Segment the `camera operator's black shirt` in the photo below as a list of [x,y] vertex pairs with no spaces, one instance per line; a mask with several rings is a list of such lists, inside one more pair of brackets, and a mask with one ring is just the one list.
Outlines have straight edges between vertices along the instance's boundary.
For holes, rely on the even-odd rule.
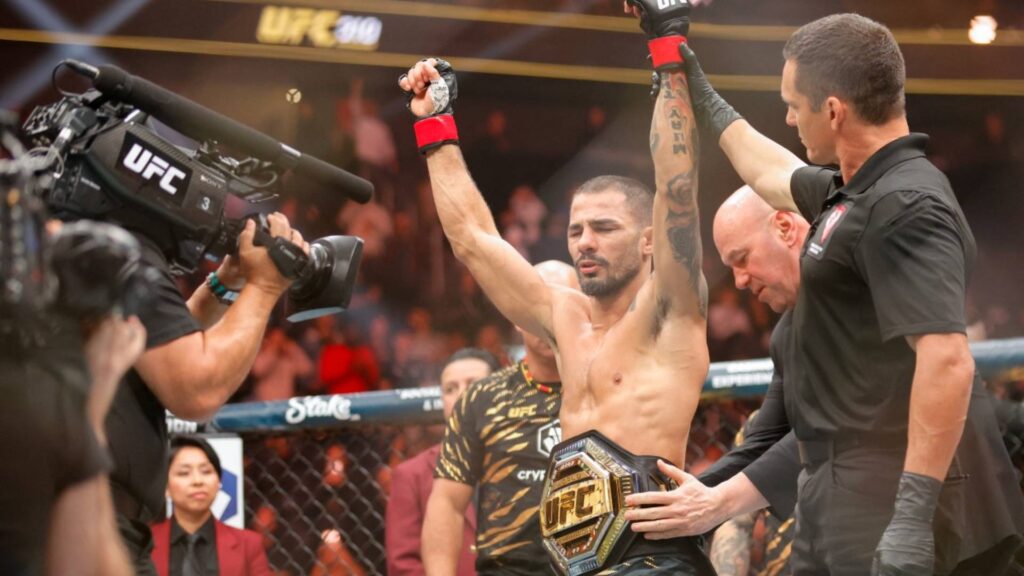
[[[149,522],[161,518],[165,502],[167,434],[164,407],[135,370],[130,370],[118,391],[107,419],[107,433],[115,467],[111,476],[116,506],[119,513],[131,519]],[[154,303],[138,314],[147,331],[147,350],[167,343],[202,329],[190,312],[171,274],[167,260],[152,241],[136,233],[142,249],[141,261],[160,271],[160,280],[150,288],[155,294]],[[125,506],[125,495],[133,505]],[[182,358],[181,362],[188,362],[189,358]]]
[[965,332],[965,289],[976,255],[975,241],[946,177],[925,158],[926,134],[911,134],[887,144],[868,159],[847,184],[838,170],[808,166],[795,171],[791,180],[792,195],[801,213],[813,223],[801,254],[801,287],[793,314],[793,333],[798,350],[786,378],[795,378],[790,416],[798,439],[809,440],[849,433],[905,435],[908,425],[909,401],[916,356],[903,336]]
[[11,342],[0,342],[0,575],[16,576],[42,573],[48,532],[53,507],[62,492],[69,487],[102,473],[110,467],[108,456],[98,442],[86,415],[85,408],[90,382],[77,320],[53,318],[53,329],[48,331],[45,345],[23,351]]

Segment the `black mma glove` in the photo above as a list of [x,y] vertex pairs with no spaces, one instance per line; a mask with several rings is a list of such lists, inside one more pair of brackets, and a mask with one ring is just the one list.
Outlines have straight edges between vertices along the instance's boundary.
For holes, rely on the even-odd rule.
[[943,482],[933,478],[905,471],[901,477],[893,516],[876,549],[872,570],[872,576],[929,576],[933,574],[935,553],[932,520]]
[[[450,63],[440,58],[435,58],[435,67],[441,78],[431,82],[427,89],[427,94],[434,104],[433,111],[429,114],[420,118],[414,125],[418,148],[423,155],[428,151],[446,144],[457,144],[459,140],[457,129],[454,119],[452,105],[457,96],[457,82],[454,70]],[[414,95],[412,91],[406,91],[407,99],[407,108],[411,110],[411,105]]]
[[689,0],[627,0],[628,4],[639,9],[641,27],[648,37],[648,45],[655,70],[661,70],[679,67],[682,63],[678,50],[678,44],[686,42],[690,21],[689,17],[691,8]]
[[710,138],[713,142],[718,143],[722,133],[733,122],[743,118],[711,86],[703,72],[694,54],[688,45],[684,43],[677,47],[683,61],[693,108],[700,131],[703,138]]

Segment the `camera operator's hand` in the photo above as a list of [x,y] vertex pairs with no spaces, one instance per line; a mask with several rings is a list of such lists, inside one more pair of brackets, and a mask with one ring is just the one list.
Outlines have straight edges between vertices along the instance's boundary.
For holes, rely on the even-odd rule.
[[114,316],[109,316],[99,323],[92,331],[83,348],[92,380],[86,408],[89,419],[99,439],[105,444],[105,419],[122,377],[145,350],[146,330],[136,316],[125,319]]
[[227,255],[226,254],[216,272],[219,282],[229,289],[238,292],[245,286],[245,278],[242,270],[240,261],[237,256]]
[[[239,238],[239,254],[240,268],[247,287],[251,286],[276,297],[281,295],[292,285],[292,280],[283,276],[272,261],[266,247],[253,245],[256,223],[252,220],[248,220]],[[292,229],[286,217],[282,214],[275,212],[267,217],[271,236],[284,238],[303,249],[304,253],[309,254],[309,246],[298,231]]]

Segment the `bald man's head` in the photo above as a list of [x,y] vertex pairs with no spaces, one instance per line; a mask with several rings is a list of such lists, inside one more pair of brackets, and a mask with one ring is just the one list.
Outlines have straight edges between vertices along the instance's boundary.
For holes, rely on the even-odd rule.
[[792,212],[774,210],[749,187],[744,186],[731,195],[717,211],[713,225],[714,241],[724,263],[732,269],[737,288],[751,290],[759,300],[767,304],[778,313],[794,306],[799,286],[799,256],[809,225],[800,215]]
[[557,285],[579,290],[579,284],[577,275],[574,267],[564,262],[556,260],[549,260],[536,264],[534,267],[548,285]]

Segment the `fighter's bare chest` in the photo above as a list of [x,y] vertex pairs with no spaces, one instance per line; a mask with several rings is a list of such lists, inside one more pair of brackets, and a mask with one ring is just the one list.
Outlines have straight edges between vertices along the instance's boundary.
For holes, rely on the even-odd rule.
[[631,382],[642,368],[649,354],[638,346],[636,338],[630,338],[617,331],[579,335],[570,349],[563,348],[563,384],[573,388],[575,392],[590,396],[603,396],[605,392],[618,388]]

